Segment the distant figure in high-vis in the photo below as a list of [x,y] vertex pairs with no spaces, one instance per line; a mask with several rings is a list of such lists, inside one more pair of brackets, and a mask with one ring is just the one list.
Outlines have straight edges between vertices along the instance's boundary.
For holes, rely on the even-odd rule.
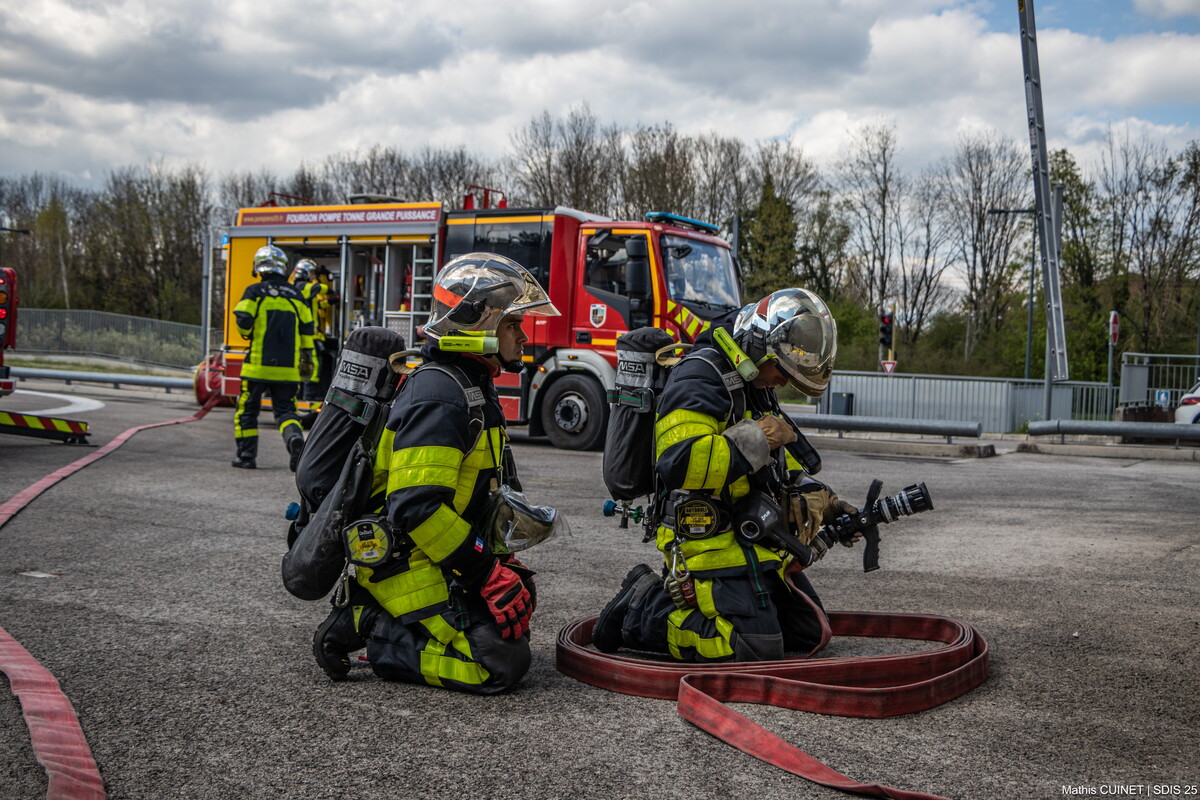
[[289,468],[295,472],[304,446],[303,428],[296,414],[295,398],[299,382],[312,375],[313,321],[310,305],[297,289],[287,282],[289,268],[286,255],[277,247],[267,245],[256,251],[252,271],[262,279],[247,288],[233,312],[239,333],[250,342],[250,349],[243,363],[241,374],[242,383],[235,416],[235,436],[237,454],[231,465],[236,468],[255,469],[258,449],[258,417],[264,392],[270,395],[273,413],[289,453]]

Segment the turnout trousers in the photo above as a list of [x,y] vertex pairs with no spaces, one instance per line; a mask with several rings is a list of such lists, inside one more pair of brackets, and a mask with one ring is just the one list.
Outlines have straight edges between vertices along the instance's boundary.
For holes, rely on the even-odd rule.
[[270,396],[274,418],[286,444],[296,437],[303,437],[303,429],[296,413],[296,384],[248,379],[242,379],[235,415],[235,438],[238,459],[256,459],[258,449],[258,418],[264,393]]
[[531,658],[528,634],[516,640],[504,638],[482,599],[477,597],[466,597],[459,612],[448,611],[410,622],[391,616],[383,609],[364,637],[367,642],[367,657],[375,674],[385,680],[419,683],[476,694],[495,694],[515,686],[529,669]]
[[794,595],[775,571],[694,579],[697,603],[695,608],[678,609],[661,582],[655,581],[642,596],[633,598],[622,626],[625,647],[668,654],[675,660],[692,663],[773,660],[783,658],[787,652],[808,654],[821,643],[823,607],[807,578],[800,572],[793,581],[802,591]]

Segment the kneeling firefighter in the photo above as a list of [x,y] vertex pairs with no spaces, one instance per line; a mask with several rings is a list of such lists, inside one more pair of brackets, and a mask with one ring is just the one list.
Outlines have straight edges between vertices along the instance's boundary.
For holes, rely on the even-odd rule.
[[[622,646],[663,653],[686,663],[781,659],[787,651],[811,652],[822,645],[827,623],[819,598],[801,570],[824,553],[819,526],[856,509],[809,476],[820,469],[819,457],[782,413],[774,389],[789,383],[807,396],[820,397],[829,383],[836,354],[836,323],[820,297],[804,289],[784,289],[715,321],[687,356],[671,369],[658,403],[654,434],[656,481],[656,545],[664,556],[663,578],[644,563],[634,567],[596,621],[591,639],[599,650],[612,653]],[[807,563],[772,541],[743,537],[742,516],[759,525],[771,513],[791,528]]]
[[505,502],[519,486],[507,441],[505,418],[492,380],[502,372],[522,370],[523,316],[559,316],[544,290],[524,267],[502,256],[475,252],[450,261],[435,281],[430,319],[424,330],[423,364],[405,378],[385,424],[375,460],[374,487],[377,515],[348,528],[348,552],[356,574],[343,608],[336,606],[314,635],[314,654],[319,665],[335,681],[348,675],[350,653],[365,646],[368,660],[378,677],[484,694],[500,692],[517,684],[531,664],[527,629],[536,601],[533,574],[510,552],[520,546],[508,537],[516,528],[541,527],[534,535],[548,537],[559,523],[554,509],[536,508],[524,517]]

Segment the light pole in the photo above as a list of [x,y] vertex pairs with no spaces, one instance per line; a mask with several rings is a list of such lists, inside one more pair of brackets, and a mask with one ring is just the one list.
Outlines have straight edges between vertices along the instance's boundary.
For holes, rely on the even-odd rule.
[[[1037,244],[1036,240],[1037,232],[1036,226],[1033,226],[1033,240],[1031,248],[1031,258],[1027,329],[1027,340],[1024,371],[1024,379],[1029,380],[1031,376],[1032,338],[1034,295],[1036,263],[1037,259]],[[987,214],[1036,214],[1036,209],[988,209]]]

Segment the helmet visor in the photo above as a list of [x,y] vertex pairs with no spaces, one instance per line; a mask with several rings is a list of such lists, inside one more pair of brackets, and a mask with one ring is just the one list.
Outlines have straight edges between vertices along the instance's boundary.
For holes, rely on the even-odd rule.
[[561,312],[552,304],[547,294],[529,272],[524,272],[524,289],[516,298],[511,301],[505,310],[505,314],[516,314],[524,316],[537,316],[552,317],[561,316]]
[[[793,386],[804,394],[815,397],[820,396],[828,385],[836,355],[836,324],[826,308],[807,307],[802,297],[781,299],[781,303],[795,308],[779,309],[782,313],[775,318],[790,316],[773,325],[765,340],[767,355],[777,360],[778,366],[788,375]],[[777,309],[771,308],[772,316]]]

